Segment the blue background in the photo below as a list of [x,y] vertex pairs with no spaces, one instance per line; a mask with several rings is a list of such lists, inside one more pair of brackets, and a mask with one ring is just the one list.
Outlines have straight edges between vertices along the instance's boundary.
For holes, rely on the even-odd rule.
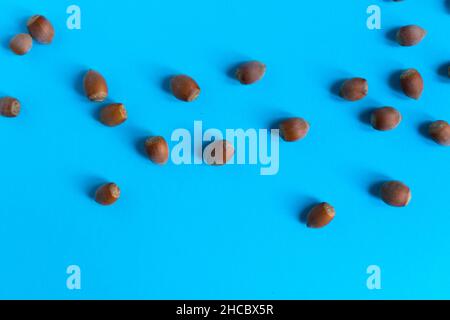
[[[431,120],[450,119],[450,81],[441,75],[442,66],[450,61],[450,45],[447,28],[450,14],[444,0],[394,2],[382,1],[271,1],[267,0],[189,1],[75,1],[82,9],[82,30],[66,29],[66,8],[74,2],[1,0],[1,37],[0,64],[2,72],[0,94],[18,97],[24,109],[17,119],[0,118],[0,298],[55,298],[266,299],[354,298],[359,299],[425,298],[450,298],[450,259],[449,150],[439,146],[423,135],[423,124]],[[310,135],[302,142],[280,145],[280,172],[274,176],[259,176],[259,166],[156,166],[143,156],[139,146],[145,136],[157,134],[169,138],[175,128],[193,129],[193,120],[202,120],[205,128],[266,128],[279,118],[289,115],[305,117],[311,124]],[[91,67],[103,73],[109,83],[110,100],[124,102],[130,115],[126,124],[110,129],[99,123],[96,116],[100,105],[87,101],[81,90],[82,74]],[[28,56],[14,56],[7,47],[10,37],[24,31],[27,18],[36,13],[47,15],[56,28],[55,42],[48,46],[36,44]],[[400,179],[411,187],[414,199],[406,209],[390,208],[373,194],[373,186],[387,179]],[[189,105],[176,100],[166,91],[165,79],[178,72],[192,75],[203,89],[199,100]],[[250,59],[264,60],[268,67],[265,79],[252,87],[241,86],[228,75],[231,66]],[[377,133],[365,121],[368,109],[386,105],[397,107],[405,118],[397,130]],[[336,207],[336,219],[325,229],[311,230],[298,220],[302,212],[316,201],[327,201]],[[425,79],[425,90],[421,101],[408,100],[397,90],[398,71],[411,67],[417,68]],[[371,91],[365,100],[350,104],[335,96],[336,82],[351,76],[366,77]],[[392,29],[414,22],[428,30],[428,36],[418,47],[402,48],[392,41]],[[101,207],[92,200],[92,190],[104,181],[115,181],[122,188],[122,197],[113,207]],[[73,263],[82,269],[82,290],[72,292],[66,288],[66,268]],[[382,31],[366,29],[367,6],[378,3],[382,10]],[[382,270],[382,289],[371,291],[366,288],[366,268],[375,263]]]

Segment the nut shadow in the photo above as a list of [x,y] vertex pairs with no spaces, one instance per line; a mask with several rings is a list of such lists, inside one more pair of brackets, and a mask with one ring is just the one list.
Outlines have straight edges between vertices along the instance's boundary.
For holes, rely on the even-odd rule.
[[84,177],[82,177],[80,185],[85,195],[85,196],[94,201],[95,201],[95,194],[97,189],[104,184],[109,182],[104,178],[99,176],[92,175],[88,175]]
[[168,94],[172,94],[171,85],[171,80],[173,77],[173,75],[169,75],[171,76],[166,76],[161,80],[160,87],[162,91]]
[[387,42],[392,46],[399,46],[399,45],[397,41],[397,35],[398,29],[401,27],[395,27],[397,28],[392,28],[387,31],[385,35]]
[[364,109],[361,113],[360,111],[359,118],[360,122],[366,125],[372,126],[371,118],[372,114],[376,108],[369,108],[365,110]]
[[[19,19],[21,20],[19,21],[18,22],[18,26],[20,26],[20,30],[18,30],[18,33],[29,33],[27,26],[29,21],[31,17],[31,15],[25,15]],[[34,46],[34,43],[33,44]]]
[[108,103],[102,103],[102,105],[98,106],[95,107],[90,109],[90,114],[93,120],[94,120],[103,126],[103,125],[100,120],[101,111],[104,107],[108,105]]
[[88,101],[89,101],[85,93],[83,83],[85,74],[88,72],[88,69],[87,69],[83,71],[79,71],[76,75],[74,81],[73,86],[75,90],[79,95],[84,97]]
[[440,64],[442,65],[438,66],[437,72],[439,79],[443,81],[444,82],[450,82],[450,62],[446,62],[448,63]]
[[450,0],[445,0],[444,2],[444,6],[447,12],[450,13]]
[[287,202],[289,204],[287,208],[288,211],[293,213],[293,219],[294,219],[302,224],[306,224],[308,215],[311,209],[316,205],[321,202],[316,197],[312,197],[307,195],[296,193],[298,194],[291,194]]
[[259,113],[258,114],[260,126],[261,126],[269,130],[274,129],[279,129],[279,122],[288,118],[294,117],[294,115],[290,112],[285,111],[278,108],[274,108],[273,106],[264,106],[262,105]]
[[280,127],[280,123],[285,120],[290,119],[288,118],[294,117],[293,115],[286,113],[285,115],[277,117],[273,119],[269,122],[268,127],[270,130],[277,129],[281,128]]
[[[225,71],[226,71],[226,75],[228,79],[236,80],[237,82],[236,73],[237,69],[244,63],[246,63],[243,61],[239,63],[235,63],[228,67]],[[237,83],[239,83],[238,81]]]
[[237,85],[241,84],[237,80],[235,75],[236,69],[242,64],[254,60],[252,57],[247,55],[240,52],[230,51],[225,51],[216,52],[214,60],[218,70],[223,77],[227,84],[233,85],[233,84]]
[[432,123],[432,121],[428,121],[425,121],[419,124],[418,129],[418,133],[429,142],[431,143],[434,142],[430,136],[429,132],[429,128]]
[[387,180],[379,180],[371,184],[368,189],[368,193],[373,197],[379,199],[381,196],[381,188],[384,183],[389,180],[385,179]]
[[106,183],[104,180],[103,182],[99,182],[95,184],[91,185],[89,189],[87,189],[86,196],[95,201],[95,196],[96,192],[102,185]]
[[312,199],[308,200],[300,211],[299,216],[298,214],[298,219],[301,223],[306,225],[307,223],[309,212],[320,202],[316,199],[310,198]]
[[404,93],[402,88],[400,79],[401,75],[404,71],[405,70],[398,70],[391,73],[388,78],[388,82],[389,86],[395,93],[397,97],[402,98],[405,100],[408,100],[408,98]]
[[136,152],[141,156],[148,159],[148,156],[146,152],[145,145],[146,140],[150,137],[150,135],[148,136],[135,138],[134,140],[134,144]]
[[343,84],[349,78],[343,78],[333,82],[330,86],[330,91],[333,97],[338,100],[340,101],[344,101],[344,100],[340,95],[340,91]]
[[197,159],[201,159],[203,162],[203,157],[205,149],[208,145],[214,142],[216,140],[211,140],[213,141],[202,141],[202,143],[201,147],[197,147],[195,151],[194,149],[194,153],[197,158]]
[[146,159],[148,159],[148,156],[146,152],[145,145],[146,140],[151,137],[155,136],[155,134],[154,134],[148,130],[144,130],[139,128],[133,127],[129,127],[127,131],[128,131],[128,136],[134,146],[137,153],[141,156]]
[[150,89],[156,91],[154,93],[159,95],[161,94],[164,99],[169,101],[173,98],[172,93],[170,87],[170,80],[174,75],[179,74],[177,70],[163,65],[157,64],[149,64],[145,64],[140,66],[146,75],[143,79],[145,81],[150,81],[151,87]]
[[358,191],[359,190],[362,192],[364,197],[375,198],[379,199],[379,191],[383,183],[392,179],[388,176],[378,171],[375,171],[369,168],[362,168],[360,169],[353,169],[350,174],[353,175],[357,182]]
[[8,33],[8,37],[5,37],[2,42],[2,47],[6,50],[8,50],[12,55],[13,53],[10,47],[10,42],[13,37],[15,36],[13,35],[9,35]]

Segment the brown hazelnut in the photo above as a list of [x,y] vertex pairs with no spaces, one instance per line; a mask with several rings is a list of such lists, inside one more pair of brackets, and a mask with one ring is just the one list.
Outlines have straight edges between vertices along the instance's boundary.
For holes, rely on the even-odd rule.
[[404,207],[408,205],[411,199],[411,192],[409,187],[399,181],[390,181],[384,183],[381,187],[381,197],[384,202],[392,206],[399,207]]
[[86,74],[83,81],[84,83],[84,89],[87,96],[89,100],[97,102],[101,102],[105,100],[108,94],[108,89],[106,81],[103,76],[99,73],[93,70],[89,70]]
[[266,65],[260,62],[256,61],[250,61],[239,66],[236,71],[236,77],[242,84],[247,85],[257,82],[263,78],[265,74],[266,70]]
[[429,133],[433,140],[437,143],[444,146],[450,146],[450,126],[446,121],[440,120],[434,122],[430,124],[429,129]]
[[403,92],[409,97],[418,100],[421,96],[423,91],[424,85],[423,79],[419,72],[415,69],[408,69],[401,74],[400,79],[401,85]]
[[307,134],[309,130],[310,126],[308,122],[301,118],[292,118],[282,121],[279,126],[281,137],[286,141],[291,142],[299,140],[304,138]]
[[402,117],[399,111],[394,108],[390,107],[383,107],[373,111],[371,115],[371,123],[374,129],[378,130],[383,131],[391,130],[397,127],[401,121]]
[[32,37],[28,34],[22,33],[24,34],[19,34],[13,37],[10,42],[10,48],[15,54],[20,55],[24,55],[30,51],[32,47]]
[[16,98],[8,97],[2,97],[4,98],[0,98],[0,113],[2,116],[9,117],[16,117],[18,116],[20,112],[21,106],[20,102]]
[[348,100],[349,101],[357,101],[362,99],[367,96],[368,92],[368,83],[366,79],[360,78],[351,78],[353,79],[345,80],[340,89],[340,96],[344,99]]
[[28,20],[27,25],[30,34],[34,39],[40,43],[45,44],[49,44],[52,42],[54,35],[54,29],[52,25],[48,19],[41,15],[34,15]]
[[100,113],[100,121],[104,124],[108,126],[116,126],[121,124],[127,120],[127,112],[123,104],[121,103],[114,103],[103,107]]
[[409,25],[403,27],[399,29],[396,36],[398,43],[402,46],[413,46],[419,44],[427,34],[426,30],[425,30],[419,26],[415,25]]
[[121,192],[118,186],[114,183],[108,183],[99,187],[96,191],[95,195],[95,199],[99,204],[106,205],[111,205],[117,201],[120,197]]
[[200,89],[199,85],[195,81],[195,80],[190,77],[186,75],[177,75],[172,78],[170,82],[171,89],[174,96],[178,99],[186,102],[190,102],[194,101],[198,97],[200,93]]
[[157,164],[163,164],[167,163],[169,156],[169,149],[168,145],[166,141],[163,137],[159,136],[154,136],[156,137],[151,137],[146,140],[145,143],[145,149],[147,154],[151,161]]
[[211,143],[204,149],[203,156],[205,163],[216,166],[224,165],[230,161],[233,156],[235,151],[233,145],[229,142],[225,140],[218,140]]
[[326,203],[320,203],[312,208],[309,212],[307,218],[307,226],[310,228],[321,228],[327,225],[334,219],[335,215],[335,210],[330,204]]

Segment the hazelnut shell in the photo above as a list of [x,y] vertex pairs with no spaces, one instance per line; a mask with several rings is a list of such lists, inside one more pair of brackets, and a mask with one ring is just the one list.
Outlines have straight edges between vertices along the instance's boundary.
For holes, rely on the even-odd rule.
[[190,77],[186,75],[177,75],[172,78],[170,82],[171,91],[176,98],[183,101],[187,102],[191,102],[197,99],[200,93],[200,88],[196,81]]
[[384,202],[389,205],[397,207],[404,207],[408,205],[412,197],[411,192],[409,187],[399,181],[390,181],[384,183],[381,187],[381,197]]
[[430,124],[429,129],[429,133],[432,139],[437,143],[444,146],[450,146],[450,126],[447,121],[439,120]]
[[409,97],[413,99],[418,100],[421,96],[423,91],[424,85],[423,79],[419,72],[415,69],[408,69],[401,74],[400,79],[401,87],[404,93]]
[[100,113],[100,121],[104,124],[108,126],[116,126],[121,124],[127,120],[127,112],[123,104],[119,103],[114,103],[103,107]]
[[413,46],[419,44],[427,34],[426,30],[425,30],[419,26],[415,25],[409,25],[407,26],[401,27],[398,31],[396,37],[398,43],[402,46]]
[[312,208],[309,212],[307,218],[307,226],[310,228],[321,228],[327,225],[334,219],[335,215],[335,210],[330,204],[326,203],[320,203]]
[[208,165],[219,166],[224,165],[229,162],[232,158],[235,152],[234,148],[232,144],[226,140],[218,140],[212,142],[207,146],[205,148],[203,152],[203,156],[204,160]]
[[362,99],[366,97],[368,93],[368,83],[366,79],[362,78],[352,78],[352,79],[345,80],[340,89],[340,96],[344,99],[350,101],[357,101]]
[[169,149],[168,145],[166,141],[162,136],[158,136],[148,138],[145,142],[145,149],[146,153],[151,161],[157,164],[166,164],[168,160],[169,156]]
[[83,82],[85,93],[89,100],[96,102],[101,102],[105,100],[108,95],[108,89],[106,81],[102,75],[96,71],[92,70],[89,70],[84,77]]
[[266,65],[260,62],[256,61],[250,61],[239,66],[236,71],[236,77],[240,82],[241,84],[248,85],[253,84],[259,81],[264,77],[266,70]]
[[32,47],[32,37],[28,34],[18,34],[11,39],[10,44],[10,48],[15,54],[20,55],[24,55],[30,51]]
[[28,20],[27,24],[28,30],[31,36],[38,42],[44,44],[50,44],[54,37],[54,29],[52,25],[48,19],[41,15],[34,15]]
[[371,123],[374,129],[378,130],[383,131],[391,130],[395,128],[400,124],[402,117],[399,111],[394,108],[390,107],[384,107],[376,109],[372,112],[371,117]]
[[21,104],[19,100],[15,98],[11,97],[2,97],[4,98],[0,98],[0,113],[2,116],[9,117],[16,117],[19,115],[21,108]]
[[114,183],[108,183],[103,185],[98,188],[95,194],[95,199],[99,204],[106,205],[111,205],[117,201],[120,197],[120,192],[121,194],[119,187]]
[[286,141],[291,142],[296,141],[302,139],[306,136],[309,131],[310,126],[308,122],[301,118],[292,118],[282,121],[279,126],[281,137]]

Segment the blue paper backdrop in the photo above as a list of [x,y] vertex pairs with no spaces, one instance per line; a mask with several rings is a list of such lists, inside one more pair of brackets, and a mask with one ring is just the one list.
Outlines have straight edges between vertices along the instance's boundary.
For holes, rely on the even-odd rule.
[[[80,0],[75,3],[82,9],[82,30],[68,30],[66,25],[68,1],[2,0],[0,5],[1,63],[0,95],[14,95],[22,101],[22,113],[15,119],[0,118],[0,298],[53,298],[264,299],[358,298],[362,299],[421,298],[450,298],[450,208],[449,204],[450,150],[435,144],[423,135],[423,124],[434,119],[450,119],[450,81],[441,75],[442,66],[450,61],[448,30],[450,13],[444,0],[394,2],[384,1],[330,1],[210,0],[132,1]],[[278,118],[288,115],[302,116],[312,124],[309,136],[301,142],[280,145],[280,172],[274,176],[260,176],[258,166],[155,166],[141,154],[139,145],[147,135],[163,135],[168,139],[175,128],[193,129],[193,121],[202,120],[205,128],[267,128]],[[96,118],[100,105],[88,102],[81,92],[81,77],[89,67],[101,71],[108,80],[111,100],[126,103],[130,119],[121,127],[105,128]],[[16,33],[25,31],[26,18],[36,13],[47,15],[57,30],[53,45],[36,45],[24,58],[13,55],[8,48],[8,40]],[[414,199],[406,209],[390,208],[372,194],[373,186],[387,179],[400,179],[411,187]],[[165,79],[174,73],[186,73],[196,78],[202,89],[199,100],[189,105],[175,100],[166,90]],[[383,133],[374,131],[364,120],[368,109],[388,104],[401,110],[404,120],[397,130]],[[333,203],[337,212],[335,220],[323,230],[310,230],[298,220],[302,211],[317,200]],[[232,65],[250,59],[264,60],[268,67],[265,79],[252,87],[241,86],[228,75]],[[369,79],[370,95],[363,101],[352,103],[341,101],[334,93],[337,81],[354,75]],[[411,67],[417,68],[425,79],[425,91],[420,101],[409,100],[396,90],[398,71]],[[414,22],[429,30],[426,38],[418,47],[402,48],[392,41],[392,29]],[[105,181],[115,181],[122,188],[122,198],[113,207],[101,207],[92,200],[92,188]],[[382,8],[382,30],[368,30],[366,8],[373,3]],[[66,267],[73,264],[81,266],[81,290],[66,289]],[[377,264],[381,269],[382,290],[368,290],[366,267]]]

